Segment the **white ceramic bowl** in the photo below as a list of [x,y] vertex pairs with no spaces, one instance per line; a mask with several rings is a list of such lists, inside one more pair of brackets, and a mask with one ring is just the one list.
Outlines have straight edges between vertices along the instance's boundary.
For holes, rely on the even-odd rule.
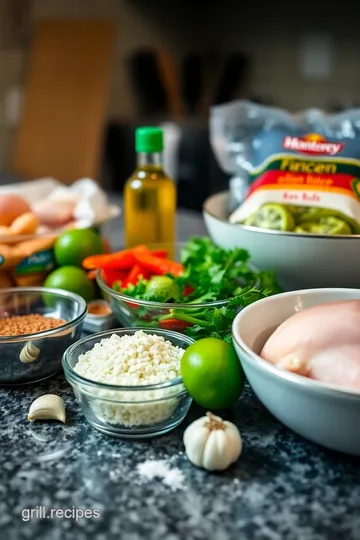
[[314,442],[331,449],[360,456],[360,432],[359,428],[360,408],[360,393],[323,383],[283,370],[264,360],[258,356],[265,342],[279,324],[295,313],[312,306],[330,302],[351,299],[360,299],[360,291],[352,289],[316,289],[312,290],[288,292],[261,300],[249,306],[239,313],[233,323],[233,340],[235,348],[250,385],[261,402],[274,416],[293,431]]
[[301,234],[273,231],[248,227],[238,224],[233,224],[228,221],[230,202],[229,192],[223,192],[212,196],[205,201],[203,211],[204,220],[210,236],[215,243],[225,248],[243,247],[250,252],[252,264],[261,269],[275,269],[279,282],[285,290],[292,290],[306,288],[329,287],[360,287],[360,235],[346,236],[334,236]]

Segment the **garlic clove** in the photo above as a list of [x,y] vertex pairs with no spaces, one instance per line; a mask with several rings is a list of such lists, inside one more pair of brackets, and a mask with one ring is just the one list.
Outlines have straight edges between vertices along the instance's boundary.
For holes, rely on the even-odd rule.
[[54,394],[46,394],[38,398],[31,404],[28,415],[28,421],[41,420],[58,420],[65,424],[66,418],[65,408],[63,399],[59,396]]
[[224,468],[224,464],[231,463],[231,451],[227,444],[227,437],[223,430],[217,429],[212,431],[208,439],[211,444],[207,444],[204,450],[203,457],[203,467],[210,471],[222,470]]
[[22,363],[30,363],[37,359],[40,353],[40,349],[34,345],[31,341],[30,341],[25,344],[23,348],[20,352],[19,358]]
[[184,433],[184,440],[185,450],[187,453],[187,449],[191,444],[192,451],[187,454],[190,462],[197,467],[201,467],[202,465],[204,453],[209,434],[209,430],[203,426],[198,426],[196,431],[192,430],[190,433],[191,442],[187,443],[188,436]]

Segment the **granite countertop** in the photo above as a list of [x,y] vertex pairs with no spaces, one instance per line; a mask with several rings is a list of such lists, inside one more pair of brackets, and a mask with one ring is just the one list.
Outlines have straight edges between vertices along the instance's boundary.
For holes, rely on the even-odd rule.
[[[172,432],[162,437],[140,442],[117,440],[97,432],[86,423],[76,404],[71,390],[61,374],[54,378],[28,387],[1,390],[0,397],[1,436],[0,441],[0,524],[1,538],[15,539],[76,540],[240,540],[337,540],[342,537],[348,540],[358,540],[360,536],[360,460],[329,452],[307,442],[281,425],[262,407],[250,389],[246,388],[237,405],[225,416],[238,425],[242,434],[244,447],[242,456],[233,467],[221,474],[209,473],[191,466],[183,452],[182,435],[187,424],[204,413],[194,405],[186,420]],[[30,423],[26,420],[29,404],[44,392],[62,394],[66,405],[68,421],[65,426],[55,423]],[[145,461],[163,459],[173,467],[179,468],[185,478],[180,490],[159,480],[147,481],[137,473],[137,466]],[[30,508],[39,515],[43,505],[48,516],[51,509],[74,510],[97,509],[101,517],[75,519],[34,517],[26,521]],[[203,224],[198,216],[183,211],[180,215],[180,238],[203,232]],[[112,224],[112,239],[118,229]]]

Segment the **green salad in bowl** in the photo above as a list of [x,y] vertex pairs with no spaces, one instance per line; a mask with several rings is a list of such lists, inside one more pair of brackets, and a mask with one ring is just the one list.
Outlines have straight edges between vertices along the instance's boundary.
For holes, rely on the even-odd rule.
[[258,271],[249,263],[250,255],[246,250],[239,248],[227,250],[215,245],[208,237],[192,239],[184,244],[178,244],[155,246],[140,246],[109,255],[95,256],[84,260],[85,268],[98,268],[97,277],[98,285],[110,303],[113,312],[123,326],[160,328],[183,332],[196,339],[207,337],[217,337],[231,342],[231,323],[240,309],[264,297],[281,292],[273,271]]

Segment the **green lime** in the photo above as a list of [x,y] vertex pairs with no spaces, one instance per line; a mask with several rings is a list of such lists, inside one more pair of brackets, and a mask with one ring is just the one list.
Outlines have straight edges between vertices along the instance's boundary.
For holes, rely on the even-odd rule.
[[50,273],[45,281],[44,286],[50,288],[61,289],[76,293],[84,298],[88,302],[94,298],[94,286],[92,282],[88,277],[85,271],[75,266],[65,266],[55,270],[51,273]]
[[103,252],[103,248],[101,239],[98,233],[91,229],[71,229],[60,235],[55,244],[54,249],[55,258],[59,266],[76,266],[81,267],[84,259],[89,256],[100,254]]
[[350,235],[351,231],[350,226],[343,220],[336,217],[330,216],[324,216],[319,219],[319,221],[308,221],[302,222],[295,228],[295,232],[300,233],[311,233],[315,234],[336,235]]
[[144,298],[152,301],[165,302],[174,301],[176,302],[180,300],[180,288],[178,284],[174,282],[172,278],[168,276],[153,276],[149,281],[146,287],[145,297]]
[[284,205],[289,212],[293,214],[294,218],[295,217],[300,214],[301,214],[308,209],[308,207],[293,205]]
[[181,360],[181,373],[185,387],[190,395],[198,404],[205,408],[212,409],[220,409],[232,406],[237,400],[241,394],[244,386],[244,375],[235,351],[231,344],[215,338],[205,338],[199,340],[190,346],[185,352]]
[[298,216],[297,223],[302,225],[306,221],[310,221],[317,222],[322,218],[329,217],[333,217],[338,218],[342,220],[347,223],[351,230],[350,233],[345,234],[360,234],[360,226],[358,222],[354,219],[348,216],[337,210],[319,207],[308,207]]
[[257,227],[265,229],[269,229],[283,231],[292,231],[295,224],[294,218],[289,210],[283,205],[275,203],[269,203],[264,205],[245,220],[245,225]]
[[359,199],[360,199],[360,179],[358,178],[354,178],[352,181],[352,187],[354,192]]
[[302,215],[309,210],[309,207],[300,206],[294,205],[285,205],[287,209],[292,215],[294,219],[296,226],[301,220],[302,222]]

